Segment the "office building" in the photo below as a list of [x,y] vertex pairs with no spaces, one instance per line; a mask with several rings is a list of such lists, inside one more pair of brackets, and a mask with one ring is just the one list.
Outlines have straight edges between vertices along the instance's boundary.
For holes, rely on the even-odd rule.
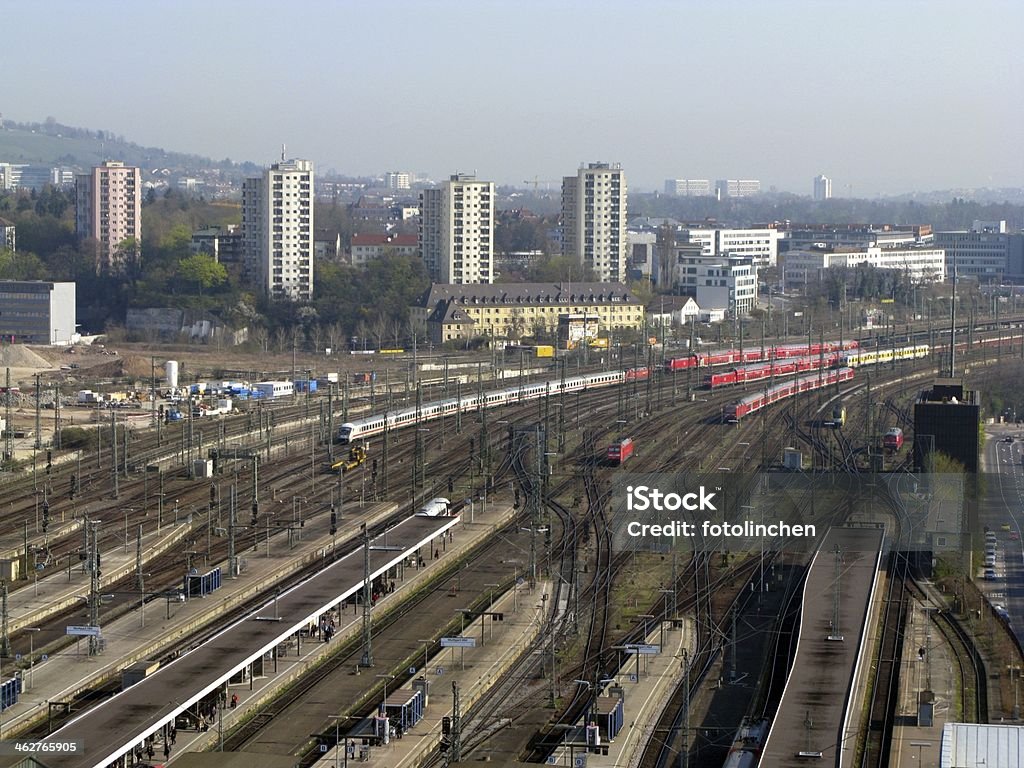
[[710,197],[714,194],[714,190],[711,181],[707,179],[669,179],[665,181],[665,194],[673,196],[683,197],[706,196]]
[[78,339],[76,329],[76,284],[72,282],[57,282],[0,280],[0,336],[6,342],[47,345],[52,344],[69,344]]
[[120,270],[129,262],[138,258],[141,241],[141,211],[142,191],[139,167],[128,166],[118,161],[107,161],[90,172],[76,177],[76,233],[80,239],[94,239],[98,243],[96,255],[97,269]]
[[715,227],[684,227],[679,230],[678,239],[682,242],[687,242],[701,245],[703,256],[740,256],[749,258],[759,267],[774,266],[777,261],[780,241],[785,240],[785,234],[773,227],[734,229]]
[[718,199],[745,197],[760,194],[761,190],[761,182],[758,180],[751,180],[721,179],[716,181],[715,188],[715,194]]
[[421,215],[418,237],[419,249],[432,280],[439,283],[462,284],[492,283],[494,279],[494,182],[481,181],[469,174],[454,174],[439,187],[423,190],[420,196]]
[[576,175],[563,177],[561,204],[562,228],[562,254],[577,259],[584,268],[592,270],[596,279],[602,282],[624,282],[627,278],[627,186],[624,173],[619,164],[591,163],[579,169]]
[[942,281],[946,275],[946,260],[943,249],[926,246],[899,248],[882,248],[875,246],[865,248],[822,246],[793,250],[785,253],[780,260],[784,290],[803,290],[807,285],[822,281],[827,270],[834,268],[852,269],[863,266],[903,272],[915,284]]
[[952,275],[955,260],[958,278],[969,278],[984,282],[1000,283],[1006,278],[1017,281],[1024,277],[1024,234],[1007,232],[1006,221],[974,221],[970,230],[935,232],[935,245],[945,250],[947,274]]
[[816,201],[823,201],[832,198],[832,180],[822,174],[813,179],[813,199]]
[[276,300],[310,301],[313,294],[314,219],[313,210],[313,193],[314,173],[312,161],[297,159],[283,160],[264,171],[263,176],[244,180],[242,194],[242,237],[246,279],[258,286],[264,294]]

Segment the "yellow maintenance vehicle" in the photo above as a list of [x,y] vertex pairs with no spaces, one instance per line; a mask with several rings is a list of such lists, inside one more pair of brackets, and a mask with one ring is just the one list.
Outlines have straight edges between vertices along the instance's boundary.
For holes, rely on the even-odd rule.
[[331,471],[346,472],[359,466],[366,461],[367,455],[366,449],[359,444],[351,446],[348,452],[347,457],[340,459],[331,465]]

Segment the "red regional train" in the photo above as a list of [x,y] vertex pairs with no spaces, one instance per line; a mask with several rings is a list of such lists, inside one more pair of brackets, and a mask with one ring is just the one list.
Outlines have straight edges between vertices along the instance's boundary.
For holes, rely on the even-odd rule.
[[782,358],[769,362],[763,362],[707,374],[703,382],[704,386],[713,389],[726,386],[762,380],[774,377],[833,367],[839,362],[840,354],[837,350],[810,356],[791,358]]
[[859,349],[859,342],[855,340],[816,342],[808,344],[794,344],[778,345],[765,348],[763,356],[760,347],[741,350],[731,349],[705,353],[701,352],[666,360],[664,365],[667,372],[692,368],[701,368],[722,365],[739,364],[818,355],[823,351],[827,353]]
[[737,422],[745,416],[769,405],[792,396],[800,392],[809,391],[840,382],[852,380],[855,372],[852,368],[838,368],[794,379],[772,386],[766,390],[743,398],[725,406],[723,413],[723,420],[729,422]]

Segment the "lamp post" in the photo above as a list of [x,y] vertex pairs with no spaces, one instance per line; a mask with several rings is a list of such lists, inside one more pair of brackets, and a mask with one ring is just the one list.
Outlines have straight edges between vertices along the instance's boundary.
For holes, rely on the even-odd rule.
[[424,672],[424,676],[426,676],[426,672],[429,662],[428,658],[428,654],[429,646],[433,643],[433,639],[420,639],[416,642],[423,643],[424,647],[424,663],[423,668]]
[[29,683],[28,687],[31,689],[33,685],[34,657],[34,634],[41,631],[41,627],[25,627],[24,631],[29,633],[29,642],[30,646],[29,653]]
[[386,712],[387,690],[388,682],[394,679],[395,675],[384,673],[374,675],[376,678],[380,678],[384,680],[383,689],[383,695],[381,709]]

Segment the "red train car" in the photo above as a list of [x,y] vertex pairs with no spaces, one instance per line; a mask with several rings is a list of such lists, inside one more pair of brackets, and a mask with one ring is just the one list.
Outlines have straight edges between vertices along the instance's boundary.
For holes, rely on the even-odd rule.
[[648,367],[639,367],[637,368],[631,368],[626,370],[624,376],[624,381],[645,380],[650,376]]
[[664,365],[666,372],[671,372],[677,370],[682,370],[699,367],[700,363],[700,355],[696,354],[692,354],[683,357],[673,358],[665,361]]
[[626,437],[619,440],[607,448],[606,457],[609,463],[620,465],[624,463],[634,452],[634,444],[631,438]]
[[883,436],[883,447],[887,450],[898,451],[903,445],[904,439],[902,430],[898,428],[892,428]]
[[796,394],[832,384],[851,380],[855,374],[852,368],[830,369],[822,374],[818,373],[787,381],[777,384],[765,391],[753,394],[725,406],[723,416],[725,421],[734,422],[773,403]]

